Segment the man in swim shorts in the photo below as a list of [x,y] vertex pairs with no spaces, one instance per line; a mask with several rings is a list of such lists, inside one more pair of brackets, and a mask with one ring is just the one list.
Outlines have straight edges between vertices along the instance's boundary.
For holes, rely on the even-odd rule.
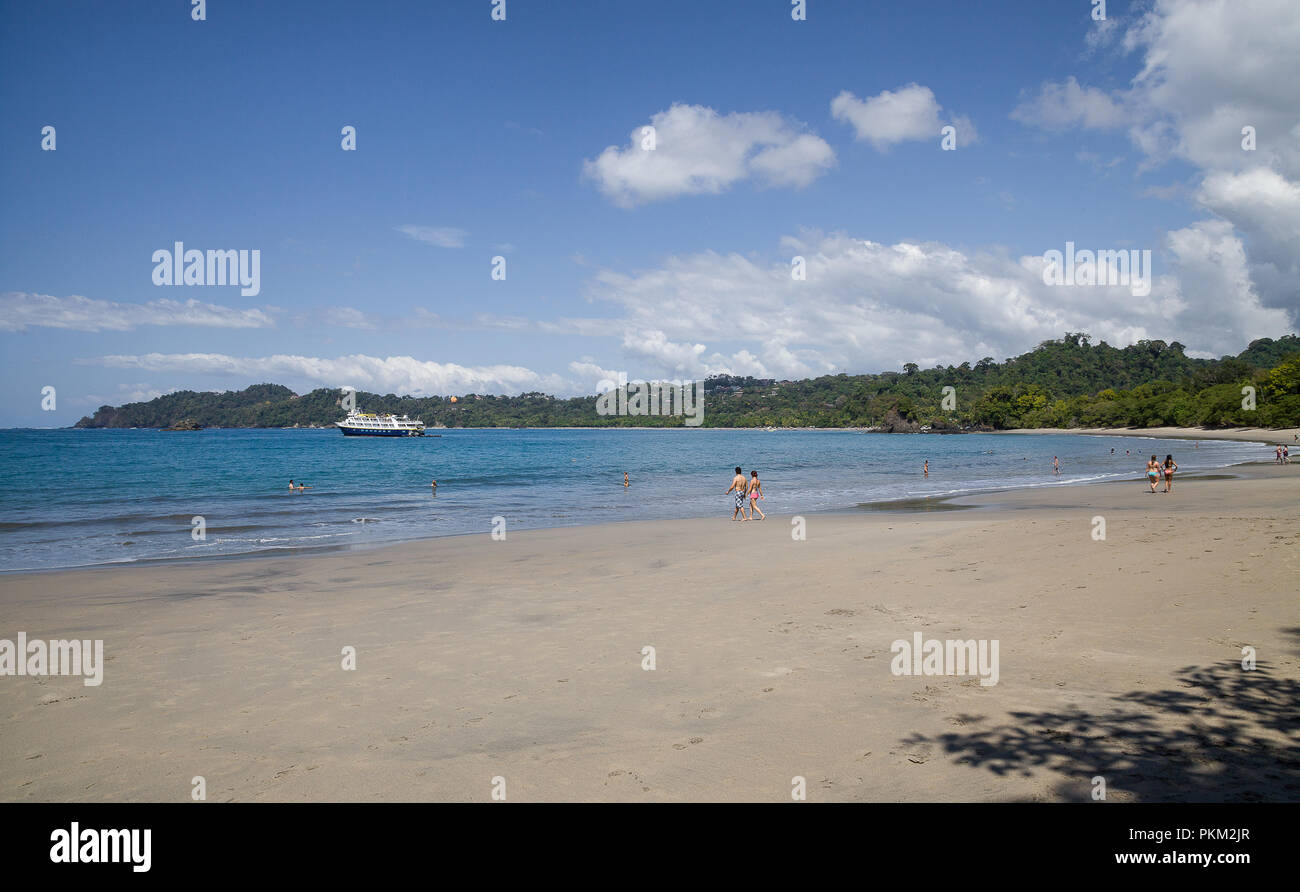
[[745,505],[747,482],[741,467],[736,467],[732,483],[726,493],[735,492],[733,520],[745,520],[742,511]]

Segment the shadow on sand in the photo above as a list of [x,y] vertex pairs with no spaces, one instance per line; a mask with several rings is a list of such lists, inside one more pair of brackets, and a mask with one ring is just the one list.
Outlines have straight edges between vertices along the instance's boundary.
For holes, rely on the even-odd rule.
[[[1202,668],[1187,667],[1175,674],[1176,686],[1164,691],[1136,691],[1117,696],[1111,712],[1095,716],[1078,710],[1011,713],[1012,722],[986,730],[935,736],[913,735],[904,741],[910,746],[931,745],[951,755],[958,764],[983,767],[997,775],[1050,776],[1056,780],[1049,798],[1070,801],[1091,800],[1094,776],[1104,776],[1109,800],[1167,802],[1300,801],[1300,681],[1278,677],[1263,661],[1253,670],[1244,670],[1237,661]],[[1285,631],[1300,636],[1300,628]],[[983,721],[967,715],[967,722]]]

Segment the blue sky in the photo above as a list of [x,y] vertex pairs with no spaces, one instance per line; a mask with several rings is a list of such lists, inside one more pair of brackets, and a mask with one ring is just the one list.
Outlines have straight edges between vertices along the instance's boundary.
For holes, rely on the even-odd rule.
[[[263,3],[212,0],[202,22],[174,2],[4,4],[0,19],[0,346],[5,379],[0,426],[64,426],[99,407],[178,389],[230,389],[261,382],[419,393],[590,393],[606,375],[691,378],[722,371],[787,378],[1009,356],[1073,329],[1123,344],[1143,337],[1179,340],[1202,356],[1239,351],[1251,339],[1295,330],[1300,229],[1300,33],[1283,0],[1108,0],[1105,21],[1093,20],[1093,1],[872,3],[808,0],[806,21],[793,21],[788,0],[629,3],[506,0],[506,21],[491,20],[492,1]],[[1151,249],[1156,277],[1149,296],[1125,287],[1050,287],[1041,280],[1041,257],[1069,241],[1091,249]],[[188,248],[260,250],[260,293],[244,297],[238,287],[155,286],[152,253],[179,240]],[[957,150],[942,151],[940,126],[957,126]],[[342,126],[357,127],[357,151],[341,150]],[[57,387],[57,410],[41,411],[43,386]],[[1257,127],[1258,149],[1241,148],[1243,125]],[[790,278],[793,255],[807,259],[807,280]],[[645,153],[638,134],[653,123],[657,147]],[[41,150],[44,126],[56,127],[56,150]],[[492,257],[505,257],[506,280],[492,280]]]

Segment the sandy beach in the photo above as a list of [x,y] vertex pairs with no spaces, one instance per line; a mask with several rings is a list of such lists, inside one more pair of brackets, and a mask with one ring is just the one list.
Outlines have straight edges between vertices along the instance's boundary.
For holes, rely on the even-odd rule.
[[1177,438],[1199,440],[1226,440],[1267,443],[1277,445],[1288,445],[1294,447],[1300,444],[1300,428],[1225,428],[1219,429],[1168,427],[1152,427],[1148,428],[1120,428],[1020,429],[1000,431],[996,433],[1032,434],[1056,434],[1126,436],[1158,438]]
[[[7,677],[0,681],[4,742],[0,794],[7,801],[189,801],[193,777],[204,777],[209,801],[491,801],[494,778],[504,778],[507,801],[791,801],[792,778],[806,778],[808,801],[1085,801],[1103,776],[1109,801],[1300,800],[1300,614],[1295,506],[1300,495],[1300,468],[1262,464],[1178,482],[1172,495],[1151,495],[1141,481],[998,493],[955,500],[965,510],[806,516],[806,540],[793,539],[791,517],[733,524],[720,501],[718,519],[646,522],[450,538],[326,555],[160,564],[0,577],[0,637],[104,639],[103,685],[89,688],[75,677]],[[929,638],[999,641],[998,683],[983,686],[975,676],[894,675],[891,643]],[[1241,668],[1246,646],[1256,649],[1257,669]],[[348,646],[357,648],[355,671],[341,666]],[[645,647],[654,647],[655,669],[643,669]]]

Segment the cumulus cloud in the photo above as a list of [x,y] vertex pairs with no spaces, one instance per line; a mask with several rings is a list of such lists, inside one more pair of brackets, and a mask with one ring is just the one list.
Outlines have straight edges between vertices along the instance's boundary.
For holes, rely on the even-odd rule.
[[436,227],[413,225],[408,224],[396,227],[396,231],[403,233],[413,239],[439,247],[448,248],[459,248],[463,247],[468,234],[465,230],[453,227]]
[[[1155,279],[1150,296],[1137,298],[1124,286],[1054,286],[1043,283],[1044,257],[968,252],[934,242],[885,245],[837,234],[808,233],[782,241],[783,258],[762,261],[746,255],[706,252],[669,258],[661,267],[630,274],[602,270],[590,285],[590,297],[622,309],[623,354],[644,364],[643,375],[698,376],[722,372],[789,378],[836,372],[899,368],[903,361],[954,364],[988,355],[1000,358],[1020,353],[1067,330],[1084,330],[1119,345],[1146,338],[1176,339],[1205,353],[1238,352],[1249,339],[1290,330],[1296,320],[1288,310],[1264,308],[1246,273],[1244,249],[1223,221],[1205,221],[1171,234],[1153,250],[1167,258],[1168,273]],[[789,256],[806,258],[807,280],[792,279]]]
[[912,83],[893,91],[887,90],[866,99],[861,99],[846,89],[831,101],[832,117],[853,126],[857,140],[868,142],[880,152],[905,141],[939,139],[941,128],[947,124],[955,126],[960,144],[969,145],[978,139],[973,123],[965,115],[946,118],[931,88]]
[[1250,248],[1252,275],[1261,293],[1277,305],[1297,307],[1297,293],[1300,289],[1300,183],[1289,180],[1276,171],[1265,168],[1256,168],[1240,173],[1220,171],[1209,174],[1202,182],[1197,198],[1202,205],[1232,223],[1244,236]]
[[[620,371],[604,368],[598,364],[590,357],[585,357],[581,360],[569,362],[569,370],[583,386],[583,392],[596,392],[604,382],[619,380]],[[625,375],[626,370],[622,370]]]
[[677,104],[652,116],[654,148],[647,148],[647,137],[641,126],[632,131],[627,147],[609,146],[594,159],[584,161],[583,174],[616,204],[626,207],[687,195],[719,194],[742,180],[752,180],[764,186],[804,187],[835,164],[834,150],[820,137],[804,131],[801,125],[774,112],[718,114],[714,109],[696,105]]
[[274,326],[274,308],[241,309],[200,302],[192,299],[184,302],[164,299],[142,303],[124,303],[92,299],[76,295],[64,298],[45,294],[7,292],[0,295],[0,331],[22,331],[30,327],[46,327],[90,332],[103,331],[128,331],[143,325],[233,328],[261,328]]
[[[1257,337],[1290,331],[1296,320],[1294,314],[1282,309],[1264,307],[1255,286],[1244,246],[1226,220],[1207,220],[1168,234],[1167,247],[1179,273],[1176,279],[1166,281],[1168,299],[1182,311],[1178,315],[1189,321],[1194,318],[1198,340],[1191,342],[1208,348],[1208,356],[1239,352],[1240,345]],[[1237,337],[1212,337],[1214,331],[1242,334]]]
[[563,392],[572,391],[572,383],[562,378],[541,375],[527,368],[503,364],[473,367],[419,360],[409,356],[377,357],[357,354],[332,358],[311,357],[298,355],[275,355],[264,357],[242,357],[210,353],[166,354],[151,353],[140,355],[109,355],[81,361],[106,367],[137,369],[149,371],[230,376],[244,380],[288,380],[328,387],[350,386],[375,392],[420,395],[472,392],[513,393],[542,389]]
[[[1293,0],[1155,0],[1124,34],[1123,51],[1140,53],[1141,69],[1126,88],[1109,92],[1079,85],[1075,79],[1043,85],[1038,96],[1021,102],[1012,117],[1044,129],[1127,127],[1129,139],[1145,155],[1144,168],[1177,158],[1197,166],[1200,185],[1192,194],[1203,209],[1230,223],[1244,240],[1250,279],[1263,305],[1300,310],[1300,104],[1300,23]],[[1249,150],[1245,128],[1253,132],[1254,148]]]
[[[1240,170],[1261,165],[1277,169],[1290,180],[1300,179],[1300,22],[1293,0],[1159,0],[1125,36],[1125,48],[1143,53],[1143,66],[1124,98],[1142,120],[1134,139],[1145,141],[1158,161],[1166,155],[1179,156],[1205,169]],[[1254,152],[1243,150],[1241,129],[1247,125],[1256,129],[1258,146]]]

